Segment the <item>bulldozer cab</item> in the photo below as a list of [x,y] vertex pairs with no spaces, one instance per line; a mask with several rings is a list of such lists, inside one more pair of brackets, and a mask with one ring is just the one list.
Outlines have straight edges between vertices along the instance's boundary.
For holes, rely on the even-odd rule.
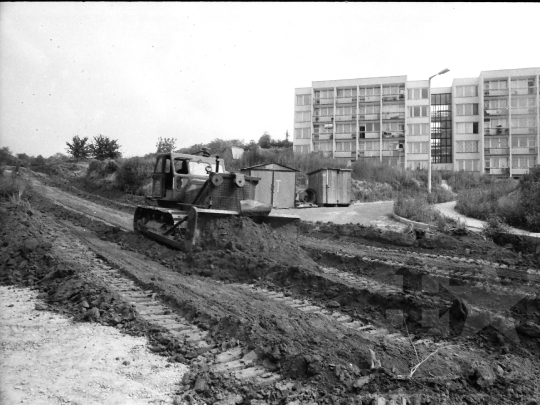
[[209,177],[211,172],[218,173],[226,173],[223,159],[218,158],[184,154],[168,153],[164,153],[157,156],[154,172],[152,176],[153,187],[152,188],[152,198],[163,199],[170,201],[189,203],[190,197],[194,197]]

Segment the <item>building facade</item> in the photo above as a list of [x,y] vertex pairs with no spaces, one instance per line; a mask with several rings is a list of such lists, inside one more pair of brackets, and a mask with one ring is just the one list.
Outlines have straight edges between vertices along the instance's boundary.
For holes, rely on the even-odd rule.
[[400,76],[312,82],[312,87],[295,89],[294,152],[302,154],[320,151],[337,159],[343,159],[351,163],[357,160],[377,161],[409,168],[427,168],[430,146],[432,169],[437,170],[464,170],[499,176],[519,176],[528,172],[529,168],[539,163],[540,126],[539,91],[540,68],[524,68],[481,72],[478,78],[454,79],[451,87],[429,89],[429,80],[407,81],[407,76]]

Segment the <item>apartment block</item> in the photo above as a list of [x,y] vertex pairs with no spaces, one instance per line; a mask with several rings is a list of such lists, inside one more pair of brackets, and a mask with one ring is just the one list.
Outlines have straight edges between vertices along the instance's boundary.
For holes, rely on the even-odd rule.
[[352,163],[357,160],[377,161],[409,168],[427,168],[430,149],[433,170],[464,170],[499,176],[521,176],[540,161],[539,149],[540,137],[539,86],[540,68],[525,68],[481,72],[478,78],[455,78],[451,87],[429,87],[429,80],[408,81],[406,76],[397,76],[312,82],[312,87],[295,89],[294,152],[302,154],[317,152]]

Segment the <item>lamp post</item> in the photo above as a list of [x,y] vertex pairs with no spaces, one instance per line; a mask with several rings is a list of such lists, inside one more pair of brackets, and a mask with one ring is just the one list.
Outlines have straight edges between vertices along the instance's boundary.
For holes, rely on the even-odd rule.
[[427,183],[428,189],[428,193],[431,193],[431,188],[432,190],[431,183],[431,80],[433,77],[447,73],[450,70],[445,68],[442,71],[428,78],[428,115],[429,119],[428,130],[429,139],[428,148],[428,178]]

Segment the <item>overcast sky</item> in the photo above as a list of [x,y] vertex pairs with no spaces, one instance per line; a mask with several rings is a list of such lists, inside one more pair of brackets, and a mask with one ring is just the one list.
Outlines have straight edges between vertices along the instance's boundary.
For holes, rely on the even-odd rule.
[[450,86],[453,78],[476,77],[480,71],[540,66],[538,47],[538,23],[540,4],[514,3],[134,3],[28,3],[0,3],[0,146],[8,146],[13,152],[46,157],[65,150],[65,143],[75,135],[92,137],[102,134],[118,140],[126,157],[154,152],[158,136],[177,138],[177,147],[208,142],[216,138],[256,140],[267,130],[274,139],[284,139],[286,131],[293,132],[294,87],[310,87],[312,81],[368,77],[407,75],[409,80],[423,80],[447,67],[451,72],[433,79],[433,87]]

